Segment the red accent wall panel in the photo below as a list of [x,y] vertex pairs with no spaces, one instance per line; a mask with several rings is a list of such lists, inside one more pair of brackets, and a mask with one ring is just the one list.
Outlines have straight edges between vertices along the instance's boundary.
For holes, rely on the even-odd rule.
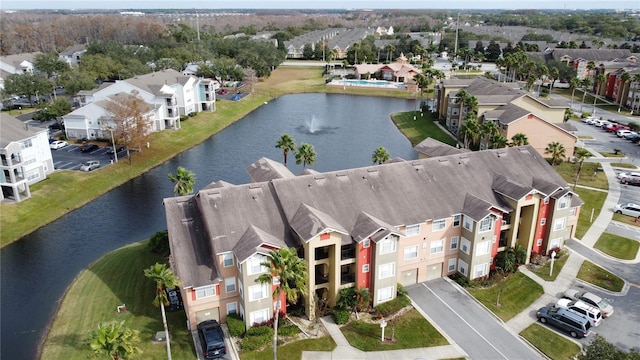
[[[370,245],[367,249],[364,246],[364,241],[358,244],[357,245],[357,259],[356,263],[357,267],[356,276],[357,276],[356,283],[357,288],[370,288],[371,284],[371,275],[373,271],[372,266],[372,251],[374,244],[369,239]],[[369,272],[363,272],[363,265],[369,264]]]
[[[544,203],[544,200],[541,200],[540,203],[539,212],[536,221],[537,221],[534,240],[531,251],[539,254],[543,253],[544,248],[548,239],[545,239],[546,230],[548,225],[547,223],[549,215],[551,201],[547,204]],[[543,239],[542,243],[538,246],[538,239]],[[546,219],[544,225],[541,224],[543,218]]]

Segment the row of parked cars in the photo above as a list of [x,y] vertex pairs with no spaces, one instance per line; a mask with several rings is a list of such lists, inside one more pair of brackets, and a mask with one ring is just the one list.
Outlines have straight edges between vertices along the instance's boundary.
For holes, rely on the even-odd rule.
[[626,139],[636,143],[640,142],[640,134],[634,131],[627,125],[622,124],[611,121],[610,120],[598,119],[591,117],[587,117],[582,120],[584,123],[598,127],[606,131],[611,133],[615,133],[617,137]]
[[591,328],[599,326],[602,322],[604,318],[610,317],[614,311],[613,307],[606,301],[598,296],[589,292],[581,291],[573,289],[569,289],[564,293],[562,298],[554,305],[540,308],[537,313],[537,317],[541,323],[549,324],[568,333],[574,338],[582,338],[588,336],[591,332]]

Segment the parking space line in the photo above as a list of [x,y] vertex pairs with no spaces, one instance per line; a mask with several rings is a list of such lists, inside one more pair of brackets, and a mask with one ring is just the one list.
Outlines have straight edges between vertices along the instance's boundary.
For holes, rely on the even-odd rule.
[[488,344],[505,359],[509,359],[508,358],[479,332],[459,314],[447,303],[441,298],[432,290],[424,283],[422,283],[423,286],[432,293],[435,297],[458,317],[463,322],[470,328],[481,338]]

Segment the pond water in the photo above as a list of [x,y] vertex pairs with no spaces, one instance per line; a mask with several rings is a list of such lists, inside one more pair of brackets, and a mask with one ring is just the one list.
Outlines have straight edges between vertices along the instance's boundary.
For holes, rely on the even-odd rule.
[[[311,168],[323,172],[371,165],[373,151],[380,146],[386,147],[392,158],[398,157],[408,160],[417,159],[417,154],[409,142],[398,130],[390,119],[390,113],[415,110],[415,100],[354,96],[334,94],[299,94],[283,96],[266,104],[196,147],[178,155],[168,162],[124,184],[71,213],[4,248],[0,253],[0,327],[1,335],[0,358],[13,360],[34,359],[40,342],[54,314],[59,300],[77,274],[103,255],[122,246],[145,239],[154,233],[166,229],[162,198],[173,196],[172,185],[166,174],[175,173],[179,165],[196,173],[196,191],[214,181],[223,180],[237,185],[251,181],[245,168],[262,157],[283,161],[282,151],[275,147],[277,139],[284,133],[290,134],[298,145],[303,142],[313,145],[317,153],[316,162]],[[288,166],[296,175],[303,171],[302,165],[295,165],[295,157],[289,156]],[[163,144],[151,144],[152,148]]]

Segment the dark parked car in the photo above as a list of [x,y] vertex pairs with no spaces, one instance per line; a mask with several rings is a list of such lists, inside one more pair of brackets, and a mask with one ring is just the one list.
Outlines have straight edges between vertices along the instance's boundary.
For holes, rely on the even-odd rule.
[[200,340],[202,345],[203,354],[205,359],[213,359],[221,357],[226,354],[226,347],[222,330],[220,326],[216,320],[208,320],[198,324],[197,326]]
[[588,318],[581,315],[570,312],[567,308],[543,307],[537,311],[537,317],[541,323],[547,323],[570,334],[574,338],[582,338],[588,336],[590,332],[591,325]]
[[92,152],[100,148],[99,147],[99,146],[95,144],[85,144],[81,146],[80,151],[83,152]]
[[172,288],[170,289],[165,289],[166,295],[167,293],[167,298],[169,301],[169,305],[168,309],[171,310],[178,310],[182,308],[183,306],[181,295],[178,289],[176,288]]
[[[125,149],[125,147],[123,146],[116,146],[116,150],[118,153],[124,151]],[[114,150],[113,146],[109,146],[107,152],[107,154],[111,154],[110,155],[114,154]]]

